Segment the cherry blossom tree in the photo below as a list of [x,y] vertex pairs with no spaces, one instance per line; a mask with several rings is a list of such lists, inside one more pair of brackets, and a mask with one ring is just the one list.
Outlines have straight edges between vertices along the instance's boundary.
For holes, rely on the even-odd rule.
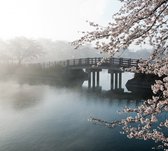
[[108,52],[112,56],[122,50],[126,50],[130,45],[139,45],[146,44],[152,46],[153,52],[151,56],[148,60],[144,61],[140,60],[138,66],[128,70],[132,70],[136,72],[150,74],[155,74],[162,78],[162,80],[157,80],[155,84],[151,86],[154,94],[152,98],[145,101],[139,106],[133,109],[129,108],[125,108],[122,112],[131,113],[135,113],[134,116],[130,116],[120,121],[107,122],[99,119],[93,118],[89,119],[93,122],[103,124],[109,127],[113,127],[117,125],[122,125],[124,133],[126,133],[129,138],[132,138],[148,140],[152,140],[161,144],[159,147],[161,147],[165,150],[168,151],[168,119],[160,120],[160,116],[164,113],[167,114],[168,110],[168,0],[119,0],[124,3],[118,13],[113,16],[114,21],[109,23],[105,28],[101,26],[92,22],[88,22],[91,26],[95,27],[95,30],[87,32],[83,32],[84,34],[81,38],[77,40],[72,43],[77,48],[82,45],[87,43],[91,43],[95,44],[96,48],[104,52]]

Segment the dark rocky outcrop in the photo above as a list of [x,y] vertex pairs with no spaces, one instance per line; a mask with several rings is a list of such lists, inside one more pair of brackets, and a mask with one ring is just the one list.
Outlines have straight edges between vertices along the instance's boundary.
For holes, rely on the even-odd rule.
[[136,73],[133,79],[128,80],[126,84],[126,88],[130,91],[134,93],[152,93],[151,86],[152,85],[155,83],[155,80],[160,80],[164,77],[159,77],[156,75],[152,74],[148,74]]

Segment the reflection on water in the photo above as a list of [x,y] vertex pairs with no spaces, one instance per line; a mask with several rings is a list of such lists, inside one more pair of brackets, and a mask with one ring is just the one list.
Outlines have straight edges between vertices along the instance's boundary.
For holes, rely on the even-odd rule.
[[28,86],[21,86],[19,90],[19,91],[14,94],[13,94],[12,98],[13,96],[13,101],[14,107],[15,109],[20,110],[32,107],[36,105],[41,102],[43,95],[43,91],[45,90],[38,88],[40,87],[35,87],[35,86],[31,88]]
[[69,88],[46,85],[36,85],[22,84],[12,81],[1,82],[0,85],[0,145],[0,151],[124,151],[133,151],[138,150],[149,151],[154,143],[135,140],[130,140],[126,138],[126,136],[119,134],[120,128],[110,129],[101,126],[95,125],[86,120],[91,116],[98,117],[109,121],[119,119],[121,119],[127,115],[118,114],[117,111],[122,109],[125,106],[135,107],[141,102],[137,101],[132,101],[128,99],[113,97],[101,96],[96,93],[88,92],[84,90],[80,90],[78,87],[74,88]]
[[25,85],[21,85],[13,81],[7,81],[5,82],[1,82],[0,91],[0,102],[1,104],[5,104],[12,105],[14,109],[20,110],[32,107],[39,103],[40,100],[41,102],[43,95],[43,93],[44,89],[42,87],[38,86],[30,86],[26,84]]

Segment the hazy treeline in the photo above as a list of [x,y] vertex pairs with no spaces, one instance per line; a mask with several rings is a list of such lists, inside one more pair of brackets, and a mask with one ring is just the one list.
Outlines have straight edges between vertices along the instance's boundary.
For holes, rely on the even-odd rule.
[[139,58],[146,59],[150,56],[150,55],[152,51],[148,49],[140,49],[142,50],[132,51],[133,50],[124,51],[120,56],[124,58],[141,59]]
[[3,62],[7,62],[11,63],[18,62],[20,64],[24,62],[36,59],[40,57],[44,52],[43,53],[43,48],[39,45],[37,41],[29,39],[23,37],[19,37],[19,38],[12,39],[4,41],[2,40],[0,40],[0,61]]
[[18,37],[13,39],[7,40],[6,41],[0,40],[0,61],[3,62],[13,62],[17,63],[34,62],[42,62],[57,61],[61,60],[78,58],[95,57],[101,57],[100,53],[96,50],[92,48],[89,46],[83,47],[78,50],[75,50],[73,46],[72,47],[70,43],[63,41],[55,41],[48,39],[38,39],[36,40],[30,39],[23,37]]
[[[84,46],[79,49],[76,50],[69,42],[63,41],[55,41],[48,39],[37,39],[35,40],[23,37],[17,37],[17,38],[6,40],[0,40],[0,62],[12,62],[22,64],[20,63],[33,62],[43,62],[56,61],[70,59],[78,58],[97,57],[101,57],[106,54],[101,54],[100,52],[89,45]],[[150,54],[148,50],[143,50],[134,52],[129,51],[125,51],[121,56],[121,57],[134,58],[146,58]]]

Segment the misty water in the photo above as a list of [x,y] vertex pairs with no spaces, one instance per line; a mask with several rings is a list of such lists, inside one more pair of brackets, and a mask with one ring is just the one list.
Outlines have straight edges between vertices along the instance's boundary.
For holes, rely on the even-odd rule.
[[[77,87],[71,88],[61,87],[54,85],[41,84],[37,85],[32,84],[22,83],[12,80],[5,81],[1,80],[0,83],[0,151],[136,151],[149,151],[154,144],[148,141],[129,139],[124,135],[120,134],[121,128],[117,127],[113,129],[105,128],[107,127],[93,124],[87,120],[91,116],[110,121],[118,119],[122,119],[125,115],[116,113],[123,108],[124,106],[135,107],[139,104],[139,100],[120,99],[116,97],[109,97],[97,95],[101,92],[96,93],[88,92],[87,89],[87,82],[84,83],[82,88]],[[109,89],[109,75],[102,72],[101,77],[100,85],[102,85],[102,89],[107,90]],[[124,76],[123,77],[123,84],[133,75],[129,74]]]

